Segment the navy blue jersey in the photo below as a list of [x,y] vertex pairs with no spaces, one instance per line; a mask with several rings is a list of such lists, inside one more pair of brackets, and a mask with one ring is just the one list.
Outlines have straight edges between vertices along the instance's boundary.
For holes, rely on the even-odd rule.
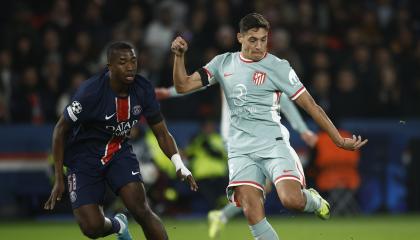
[[127,97],[120,97],[111,89],[109,81],[109,70],[107,68],[99,74],[94,76],[82,83],[69,104],[64,111],[64,117],[67,121],[72,123],[72,128],[66,142],[64,161],[65,165],[71,167],[80,167],[84,166],[89,168],[103,166],[110,162],[119,152],[127,151],[131,151],[131,147],[127,142],[130,130],[134,125],[138,123],[142,115],[148,118],[160,114],[160,108],[155,96],[154,89],[149,81],[143,77],[137,74],[134,81],[129,87],[129,93]]

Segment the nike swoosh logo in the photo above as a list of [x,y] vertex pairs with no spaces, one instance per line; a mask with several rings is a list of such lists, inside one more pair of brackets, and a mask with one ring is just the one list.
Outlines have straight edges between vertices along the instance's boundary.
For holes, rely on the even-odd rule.
[[113,114],[109,116],[107,115],[105,115],[105,120],[108,120],[112,118],[116,113],[113,113]]
[[131,173],[132,175],[136,175],[140,173],[138,171],[136,172],[132,171]]
[[224,73],[224,77],[227,77],[233,75],[233,73]]
[[284,173],[292,172],[294,170],[283,170],[283,174]]

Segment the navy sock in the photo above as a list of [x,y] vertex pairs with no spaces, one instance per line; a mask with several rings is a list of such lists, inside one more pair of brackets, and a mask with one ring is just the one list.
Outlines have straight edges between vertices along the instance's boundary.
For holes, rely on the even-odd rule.
[[118,220],[114,218],[110,218],[109,220],[111,221],[112,229],[112,233],[119,233],[119,232],[121,228],[121,226]]

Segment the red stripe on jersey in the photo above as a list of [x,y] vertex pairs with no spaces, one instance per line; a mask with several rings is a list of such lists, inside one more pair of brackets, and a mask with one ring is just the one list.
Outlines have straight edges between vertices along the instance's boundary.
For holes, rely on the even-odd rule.
[[293,175],[282,175],[278,177],[273,181],[276,182],[281,179],[284,178],[291,178],[295,179],[300,182],[302,183],[301,179],[300,178]]
[[117,122],[127,121],[130,117],[130,97],[126,97],[128,98],[116,98],[116,108]]
[[243,56],[241,52],[239,56],[240,58],[240,60],[246,63],[251,63],[255,61],[248,59],[247,59],[244,57]]
[[305,176],[301,170],[297,162],[296,165],[296,166],[302,178],[302,184],[305,188],[306,186],[306,181]]
[[203,67],[203,68],[206,72],[208,76],[208,78],[212,78],[213,76],[211,72],[207,69]]
[[281,92],[277,91],[275,91],[276,96],[276,100],[278,104],[279,103],[281,94]]
[[258,183],[257,182],[249,181],[232,181],[231,183],[230,181],[228,187],[232,185],[236,185],[234,186],[241,185],[249,185],[247,184],[251,185],[255,186],[255,187],[260,189],[260,190],[264,191],[264,187]]
[[295,100],[293,99],[297,97],[295,96],[298,96],[304,89],[305,91],[305,87],[303,85],[299,90],[295,91],[297,92],[291,96],[290,99]]
[[111,160],[112,156],[120,149],[121,149],[121,142],[122,142],[124,138],[122,137],[117,137],[113,136],[110,140],[105,147],[105,153],[104,155],[101,159],[102,164],[104,164],[104,165]]

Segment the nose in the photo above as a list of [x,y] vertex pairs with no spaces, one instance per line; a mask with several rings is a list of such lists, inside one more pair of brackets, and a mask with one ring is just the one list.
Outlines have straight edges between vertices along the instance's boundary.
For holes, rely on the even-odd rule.
[[128,62],[126,66],[126,68],[129,72],[130,71],[134,70],[134,63]]
[[262,46],[262,42],[261,41],[257,41],[256,45],[256,49],[259,50],[260,50]]

